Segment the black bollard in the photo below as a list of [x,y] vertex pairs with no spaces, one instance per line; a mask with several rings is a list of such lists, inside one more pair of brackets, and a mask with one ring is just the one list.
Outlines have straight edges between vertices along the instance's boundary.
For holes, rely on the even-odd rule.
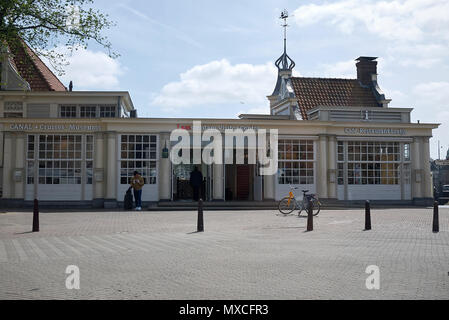
[[200,197],[198,204],[198,217],[197,228],[197,232],[203,232],[204,230],[203,213],[203,201]]
[[32,232],[39,232],[39,210],[38,201],[36,198],[34,201],[33,217],[33,221]]
[[308,202],[307,214],[308,212],[307,225],[307,232],[312,231],[313,231],[313,219],[312,202],[310,199]]
[[368,200],[366,200],[365,205],[365,230],[371,230],[371,224],[370,207],[370,201]]
[[434,233],[438,233],[439,231],[439,210],[438,203],[436,200],[434,203],[433,220],[433,229],[432,229]]

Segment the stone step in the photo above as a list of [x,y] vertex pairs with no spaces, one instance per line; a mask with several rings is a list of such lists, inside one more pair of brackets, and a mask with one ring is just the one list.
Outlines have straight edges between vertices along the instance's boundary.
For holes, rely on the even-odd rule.
[[[271,207],[276,206],[277,208],[278,202],[276,201],[218,201],[204,201],[203,204],[204,207],[245,207],[249,208],[258,207]],[[157,206],[162,207],[197,207],[199,202],[187,201],[161,201],[157,203]]]

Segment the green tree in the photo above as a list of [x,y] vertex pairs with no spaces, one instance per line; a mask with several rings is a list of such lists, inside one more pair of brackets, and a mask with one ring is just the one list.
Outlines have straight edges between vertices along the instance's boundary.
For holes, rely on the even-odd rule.
[[114,58],[118,56],[111,48],[111,44],[103,32],[116,24],[109,20],[108,14],[103,14],[98,10],[91,7],[93,0],[0,0],[0,44],[7,44],[13,46],[22,45],[21,38],[39,55],[47,58],[59,73],[63,74],[66,62],[65,53],[55,50],[57,46],[62,44],[71,50],[76,50],[80,48],[86,48],[91,40],[107,49],[109,56]]

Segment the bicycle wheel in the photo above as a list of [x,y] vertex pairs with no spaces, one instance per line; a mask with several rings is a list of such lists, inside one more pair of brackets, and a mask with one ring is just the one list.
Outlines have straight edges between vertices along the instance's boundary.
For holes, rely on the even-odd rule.
[[[312,203],[312,214],[313,216],[317,216],[320,211],[320,204],[319,202],[314,200]],[[303,213],[304,211],[305,216],[309,215],[308,214],[308,212],[307,208],[304,208]],[[300,212],[298,214],[300,215],[302,211],[298,211]]]
[[278,207],[279,211],[283,214],[289,214],[294,211],[294,210],[296,207],[296,203],[295,199],[291,199],[288,197],[286,197],[281,200],[280,201]]

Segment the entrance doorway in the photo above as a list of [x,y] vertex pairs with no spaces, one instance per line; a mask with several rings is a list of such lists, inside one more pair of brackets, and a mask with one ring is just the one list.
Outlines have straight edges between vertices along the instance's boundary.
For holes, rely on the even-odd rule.
[[193,189],[190,183],[190,175],[194,170],[196,166],[201,173],[203,177],[202,184],[200,190],[200,198],[206,201],[210,201],[212,193],[212,169],[210,165],[203,164],[199,165],[191,164],[180,164],[172,166],[172,201],[193,201]]
[[237,173],[236,189],[237,199],[238,200],[249,200],[250,192],[250,166],[248,165],[237,165],[236,169]]
[[235,200],[240,201],[252,201],[256,198],[254,194],[256,190],[254,181],[256,177],[255,176],[255,165],[242,164],[242,165],[232,165],[226,165],[226,176],[225,201],[231,201]]

